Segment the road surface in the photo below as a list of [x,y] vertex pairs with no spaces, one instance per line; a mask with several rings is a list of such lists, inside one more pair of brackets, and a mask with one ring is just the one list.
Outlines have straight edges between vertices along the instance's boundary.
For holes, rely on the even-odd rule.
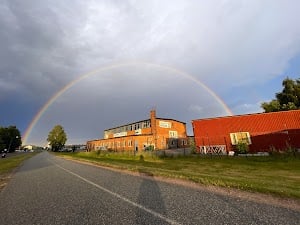
[[13,176],[9,183],[0,193],[0,225],[13,224],[47,224],[51,225],[58,224],[114,224],[118,225],[125,224],[206,224],[228,224],[232,225],[253,224],[279,224],[300,225],[300,212],[282,207],[253,202],[211,192],[155,180],[140,176],[136,176],[62,159],[46,152],[43,152],[26,161]]

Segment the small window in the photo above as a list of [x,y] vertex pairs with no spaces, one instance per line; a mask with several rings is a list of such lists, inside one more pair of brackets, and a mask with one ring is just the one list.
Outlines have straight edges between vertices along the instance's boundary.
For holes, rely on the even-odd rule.
[[128,146],[131,147],[132,145],[132,141],[130,139],[128,142]]
[[178,138],[178,134],[177,131],[169,131],[169,137],[172,138]]

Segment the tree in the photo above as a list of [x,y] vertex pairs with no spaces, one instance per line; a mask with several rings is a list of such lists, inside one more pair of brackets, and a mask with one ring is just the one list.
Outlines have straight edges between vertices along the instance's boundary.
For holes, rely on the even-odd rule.
[[265,111],[266,112],[275,112],[280,111],[281,107],[279,101],[276,99],[274,99],[269,102],[270,103],[264,102],[262,103],[261,106]]
[[10,152],[14,152],[16,148],[17,148],[22,145],[21,136],[20,131],[15,127],[17,126],[11,126],[7,127],[0,127],[0,152],[5,149],[6,149]]
[[61,149],[62,149],[65,144],[67,140],[67,136],[62,126],[61,125],[57,125],[49,132],[47,140],[49,143],[52,149],[52,151],[57,151]]
[[262,102],[261,107],[267,112],[285,111],[289,110],[300,109],[300,79],[292,80],[287,77],[287,78],[283,80],[282,84],[283,88],[282,92],[280,92],[276,93],[276,99],[274,99],[269,102]]

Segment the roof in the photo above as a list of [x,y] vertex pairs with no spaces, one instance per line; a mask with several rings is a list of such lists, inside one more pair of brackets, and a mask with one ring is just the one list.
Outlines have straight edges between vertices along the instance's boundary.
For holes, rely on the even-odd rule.
[[[118,128],[133,124],[142,122],[150,120],[150,118],[147,119],[138,121],[125,124],[119,126],[106,129],[103,131],[107,131],[109,130]],[[187,124],[184,122],[173,119],[165,118],[157,118],[156,116],[156,119],[162,120],[166,120],[178,122],[183,124]]]
[[186,124],[186,123],[178,120],[166,118],[157,118],[155,119],[164,120],[169,120],[177,122],[184,124]]
[[259,113],[245,114],[237,115],[225,116],[221,117],[217,117],[205,118],[192,120],[192,122],[196,121],[211,120],[219,119],[232,118],[244,117],[260,116],[272,115],[285,114],[295,114],[300,113],[300,110],[290,110],[288,111],[284,111],[272,112],[264,113],[266,112]]
[[129,123],[114,127],[109,128],[104,130],[104,131],[108,131],[109,130],[118,128],[133,124],[142,122],[150,120],[151,119],[144,119],[146,120],[142,120],[134,122]]

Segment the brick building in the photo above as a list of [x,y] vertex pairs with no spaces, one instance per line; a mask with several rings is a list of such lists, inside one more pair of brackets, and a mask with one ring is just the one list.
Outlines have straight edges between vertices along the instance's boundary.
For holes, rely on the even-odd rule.
[[182,122],[173,119],[161,118],[156,118],[156,111],[152,110],[150,113],[150,118],[148,119],[127,124],[105,130],[103,139],[95,140],[91,140],[87,142],[87,149],[91,151],[92,150],[103,150],[126,151],[131,151],[133,150],[138,151],[154,149],[156,150],[163,149],[178,148],[187,147],[188,141],[186,130],[186,124]]
[[222,117],[203,119],[193,120],[192,123],[197,151],[203,153],[224,153],[235,150],[238,143],[240,142],[247,143],[249,148],[250,152],[269,151],[273,149],[280,150],[285,150],[290,147],[300,149],[300,110],[289,111],[266,113],[262,113],[242,115]]

